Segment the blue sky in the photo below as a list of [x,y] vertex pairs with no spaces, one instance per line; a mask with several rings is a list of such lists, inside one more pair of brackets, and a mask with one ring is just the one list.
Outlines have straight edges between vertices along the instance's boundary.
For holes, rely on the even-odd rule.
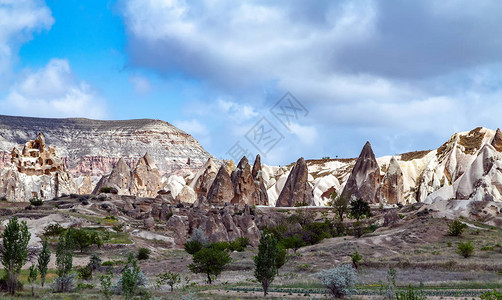
[[[228,151],[238,142],[253,155],[261,152],[263,162],[271,164],[287,164],[301,157],[356,157],[367,139],[378,156],[439,147],[453,132],[469,130],[478,126],[497,128],[502,110],[502,3],[495,1],[393,1],[373,0],[351,1],[311,1],[289,0],[266,1],[100,0],[0,0],[0,114],[49,117],[84,117],[102,119],[152,118],[165,120],[194,135],[207,150],[219,158],[232,158]],[[309,111],[284,126],[269,110],[288,91]],[[263,118],[275,127],[281,139],[268,151],[257,148],[247,139]]]

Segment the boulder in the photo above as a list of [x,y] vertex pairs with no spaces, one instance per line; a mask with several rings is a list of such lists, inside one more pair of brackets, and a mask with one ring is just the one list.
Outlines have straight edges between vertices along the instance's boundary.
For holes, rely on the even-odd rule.
[[177,215],[172,215],[174,216],[170,217],[166,223],[166,229],[171,232],[173,237],[174,237],[174,241],[176,245],[181,246],[185,244],[187,239],[188,231],[187,232],[187,227],[182,217]]
[[369,142],[367,142],[364,146],[349,177],[343,190],[342,195],[346,197],[361,199],[369,203],[375,203],[377,190],[380,184],[380,169]]
[[176,198],[176,201],[179,203],[186,203],[191,204],[196,202],[197,198],[197,196],[194,190],[192,190],[192,188],[188,186],[184,186],[183,188]]
[[307,165],[304,159],[300,158],[292,169],[280,194],[278,198],[276,203],[276,207],[293,207],[298,204],[314,205],[312,189],[308,181],[308,170]]

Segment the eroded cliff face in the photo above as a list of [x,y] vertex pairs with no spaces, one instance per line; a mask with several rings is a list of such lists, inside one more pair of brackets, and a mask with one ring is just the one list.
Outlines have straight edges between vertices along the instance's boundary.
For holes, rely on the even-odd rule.
[[11,153],[11,163],[6,164],[0,171],[0,197],[4,197],[10,201],[26,201],[32,198],[50,199],[63,194],[75,193],[79,190],[71,175],[67,172],[62,159],[57,156],[55,149],[46,145],[44,134],[39,133],[36,139],[26,142],[22,149],[14,148]]
[[84,176],[88,174],[95,177],[109,174],[121,157],[130,168],[134,168],[139,159],[147,152],[156,163],[161,174],[181,172],[185,170],[198,170],[211,155],[190,135],[164,121],[148,119],[116,121],[104,121],[85,119],[50,119],[6,116],[0,115],[0,168],[4,167],[11,159],[10,153],[13,148],[23,144],[43,131],[47,143],[57,150],[55,154],[63,160],[69,173],[75,176]]

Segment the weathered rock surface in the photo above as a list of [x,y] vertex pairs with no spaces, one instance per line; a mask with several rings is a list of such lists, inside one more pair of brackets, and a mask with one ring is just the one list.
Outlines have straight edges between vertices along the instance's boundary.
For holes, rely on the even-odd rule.
[[[255,182],[255,178],[253,176],[252,170],[246,157],[244,156],[239,163],[236,169],[232,172],[231,179],[234,190],[234,196],[232,200],[232,204],[238,204],[259,205],[261,200],[261,195],[258,183]],[[258,170],[256,170],[257,174],[258,177]]]
[[113,121],[105,121],[75,118],[71,119],[58,119],[18,117],[0,115],[0,167],[10,162],[10,157],[4,153],[9,153],[15,147],[41,132],[45,134],[48,143],[57,149],[57,154],[67,165],[67,169],[73,176],[83,176],[89,173],[93,176],[101,176],[109,173],[120,158],[124,158],[131,168],[147,152],[149,152],[153,160],[157,162],[160,173],[174,173],[185,169],[198,170],[210,156],[193,137],[170,124],[159,120],[148,119]]
[[496,132],[491,144],[497,151],[502,152],[502,133],[500,129],[498,127],[496,131]]
[[363,148],[347,182],[344,188],[342,195],[363,200],[369,203],[375,203],[377,190],[380,184],[380,169],[369,142],[367,142]]
[[256,186],[259,199],[257,204],[260,205],[264,205],[268,206],[269,204],[268,196],[267,191],[262,174],[262,169],[261,158],[259,154],[256,157],[253,167],[252,171],[252,175],[255,186]]
[[193,180],[189,185],[195,192],[198,198],[202,196],[206,197],[209,190],[217,174],[218,170],[217,166],[211,158],[209,158],[202,168],[197,172]]
[[307,165],[304,159],[300,158],[292,169],[282,190],[276,203],[276,207],[293,207],[298,204],[314,205],[312,189],[308,181],[308,170]]
[[36,139],[26,142],[21,152],[16,147],[11,151],[12,164],[8,164],[3,170],[0,170],[0,197],[4,197],[10,201],[27,201],[32,198],[49,199],[63,194],[76,193],[77,187],[72,177],[66,170],[65,166],[60,158],[56,156],[56,152],[54,148],[47,147],[43,133],[39,133]]
[[226,169],[226,166],[221,166],[215,178],[207,196],[208,202],[213,205],[222,205],[226,203],[230,203],[234,197],[234,190],[231,179]]
[[131,171],[126,163],[124,159],[120,159],[114,167],[111,173],[108,175],[103,176],[96,186],[93,192],[95,194],[99,193],[102,188],[113,188],[117,189],[119,194],[126,195],[134,195],[142,197],[154,197],[157,195],[158,191],[162,189],[161,178],[159,171],[155,164],[147,152],[138,162],[135,168]]
[[399,203],[403,203],[404,186],[403,183],[403,173],[401,169],[397,160],[392,156],[387,171],[377,192],[377,198],[379,203],[395,204]]

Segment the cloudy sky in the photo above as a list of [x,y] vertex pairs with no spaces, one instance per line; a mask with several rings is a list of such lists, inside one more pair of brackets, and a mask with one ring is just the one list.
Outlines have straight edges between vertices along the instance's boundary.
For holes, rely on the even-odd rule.
[[[457,131],[465,131],[480,126],[499,128],[502,108],[502,2],[494,0],[464,1],[389,1],[379,0],[344,1],[256,0],[242,1],[220,0],[120,0],[116,1],[94,0],[0,0],[0,114],[48,117],[84,117],[102,119],[152,118],[165,120],[194,135],[206,149],[219,158],[232,158],[237,145],[251,154],[261,153],[265,162],[271,164],[287,164],[301,156],[308,158],[357,156],[367,139],[371,142],[377,156],[396,154],[409,151],[436,148]],[[284,123],[277,109],[287,107],[284,102],[302,107]],[[256,140],[256,129],[275,134],[263,148],[263,140]],[[281,98],[288,92],[294,97]]]

